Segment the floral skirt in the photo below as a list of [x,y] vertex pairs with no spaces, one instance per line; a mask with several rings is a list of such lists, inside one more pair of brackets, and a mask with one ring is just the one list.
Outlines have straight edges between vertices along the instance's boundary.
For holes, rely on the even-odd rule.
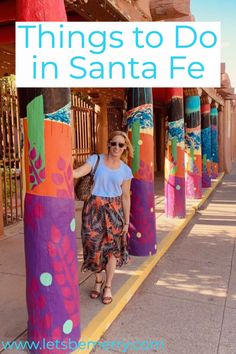
[[82,215],[82,228],[81,232],[82,238],[84,261],[82,267],[82,271],[89,270],[95,272],[100,272],[105,269],[107,263],[112,255],[116,256],[118,266],[122,266],[124,263],[128,263],[129,257],[127,249],[127,235],[122,235],[122,232],[124,224],[124,215],[121,201],[121,197],[100,197],[92,195],[84,204]]

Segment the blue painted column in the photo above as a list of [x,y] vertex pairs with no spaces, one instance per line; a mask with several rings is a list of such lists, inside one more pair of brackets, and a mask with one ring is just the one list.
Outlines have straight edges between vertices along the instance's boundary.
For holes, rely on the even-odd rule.
[[202,196],[202,163],[201,140],[201,127],[200,104],[200,96],[186,96],[185,99],[185,127],[186,129],[185,134],[186,152],[185,156],[186,170],[186,197],[194,199],[200,199]]
[[148,88],[132,88],[127,90],[127,116],[128,134],[134,148],[134,156],[130,163],[134,177],[131,186],[131,208],[129,250],[130,254],[137,256],[146,256],[155,254],[156,250],[156,230],[155,223],[154,200],[154,153],[153,130],[153,115],[152,90]]
[[211,129],[210,112],[211,106],[210,108],[209,97],[204,95],[201,99],[201,130],[202,152],[202,186],[203,188],[207,188],[211,187],[211,168],[212,164],[211,151]]
[[219,160],[218,153],[218,110],[215,103],[211,107],[210,115],[211,123],[211,147],[212,167],[212,177],[213,179],[217,178],[218,174],[218,164]]

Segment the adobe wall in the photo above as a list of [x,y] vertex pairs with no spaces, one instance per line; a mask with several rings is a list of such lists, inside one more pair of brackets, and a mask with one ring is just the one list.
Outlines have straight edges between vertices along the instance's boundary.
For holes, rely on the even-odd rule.
[[153,21],[170,20],[170,19],[173,21],[178,18],[186,17],[191,16],[190,5],[190,0],[150,0],[150,10]]
[[232,160],[235,161],[236,159],[236,105],[235,100],[233,105],[232,103],[232,112],[231,123],[232,139]]

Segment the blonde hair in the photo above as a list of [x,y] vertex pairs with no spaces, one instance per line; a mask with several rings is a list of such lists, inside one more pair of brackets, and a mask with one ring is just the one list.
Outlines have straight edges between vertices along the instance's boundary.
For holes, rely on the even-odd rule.
[[[121,160],[125,162],[126,163],[128,162],[128,158],[133,158],[134,152],[133,147],[128,136],[125,132],[121,131],[114,131],[110,133],[108,140],[108,144],[110,143],[112,139],[116,136],[121,136],[125,139],[125,143],[127,146],[127,147],[124,151],[121,156]],[[108,150],[109,152],[109,147]]]

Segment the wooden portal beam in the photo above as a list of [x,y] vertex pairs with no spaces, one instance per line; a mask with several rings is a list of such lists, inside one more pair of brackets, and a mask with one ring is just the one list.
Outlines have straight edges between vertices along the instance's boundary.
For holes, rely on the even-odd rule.
[[13,24],[6,24],[4,25],[0,25],[0,47],[1,45],[2,44],[11,44],[15,42],[15,25]]
[[212,99],[213,100],[219,104],[223,106],[224,106],[224,99],[217,93],[216,89],[212,88],[201,88],[203,89],[203,93],[204,93],[210,96]]
[[14,0],[1,0],[0,3],[0,25],[1,23],[14,22],[16,19],[16,1]]

